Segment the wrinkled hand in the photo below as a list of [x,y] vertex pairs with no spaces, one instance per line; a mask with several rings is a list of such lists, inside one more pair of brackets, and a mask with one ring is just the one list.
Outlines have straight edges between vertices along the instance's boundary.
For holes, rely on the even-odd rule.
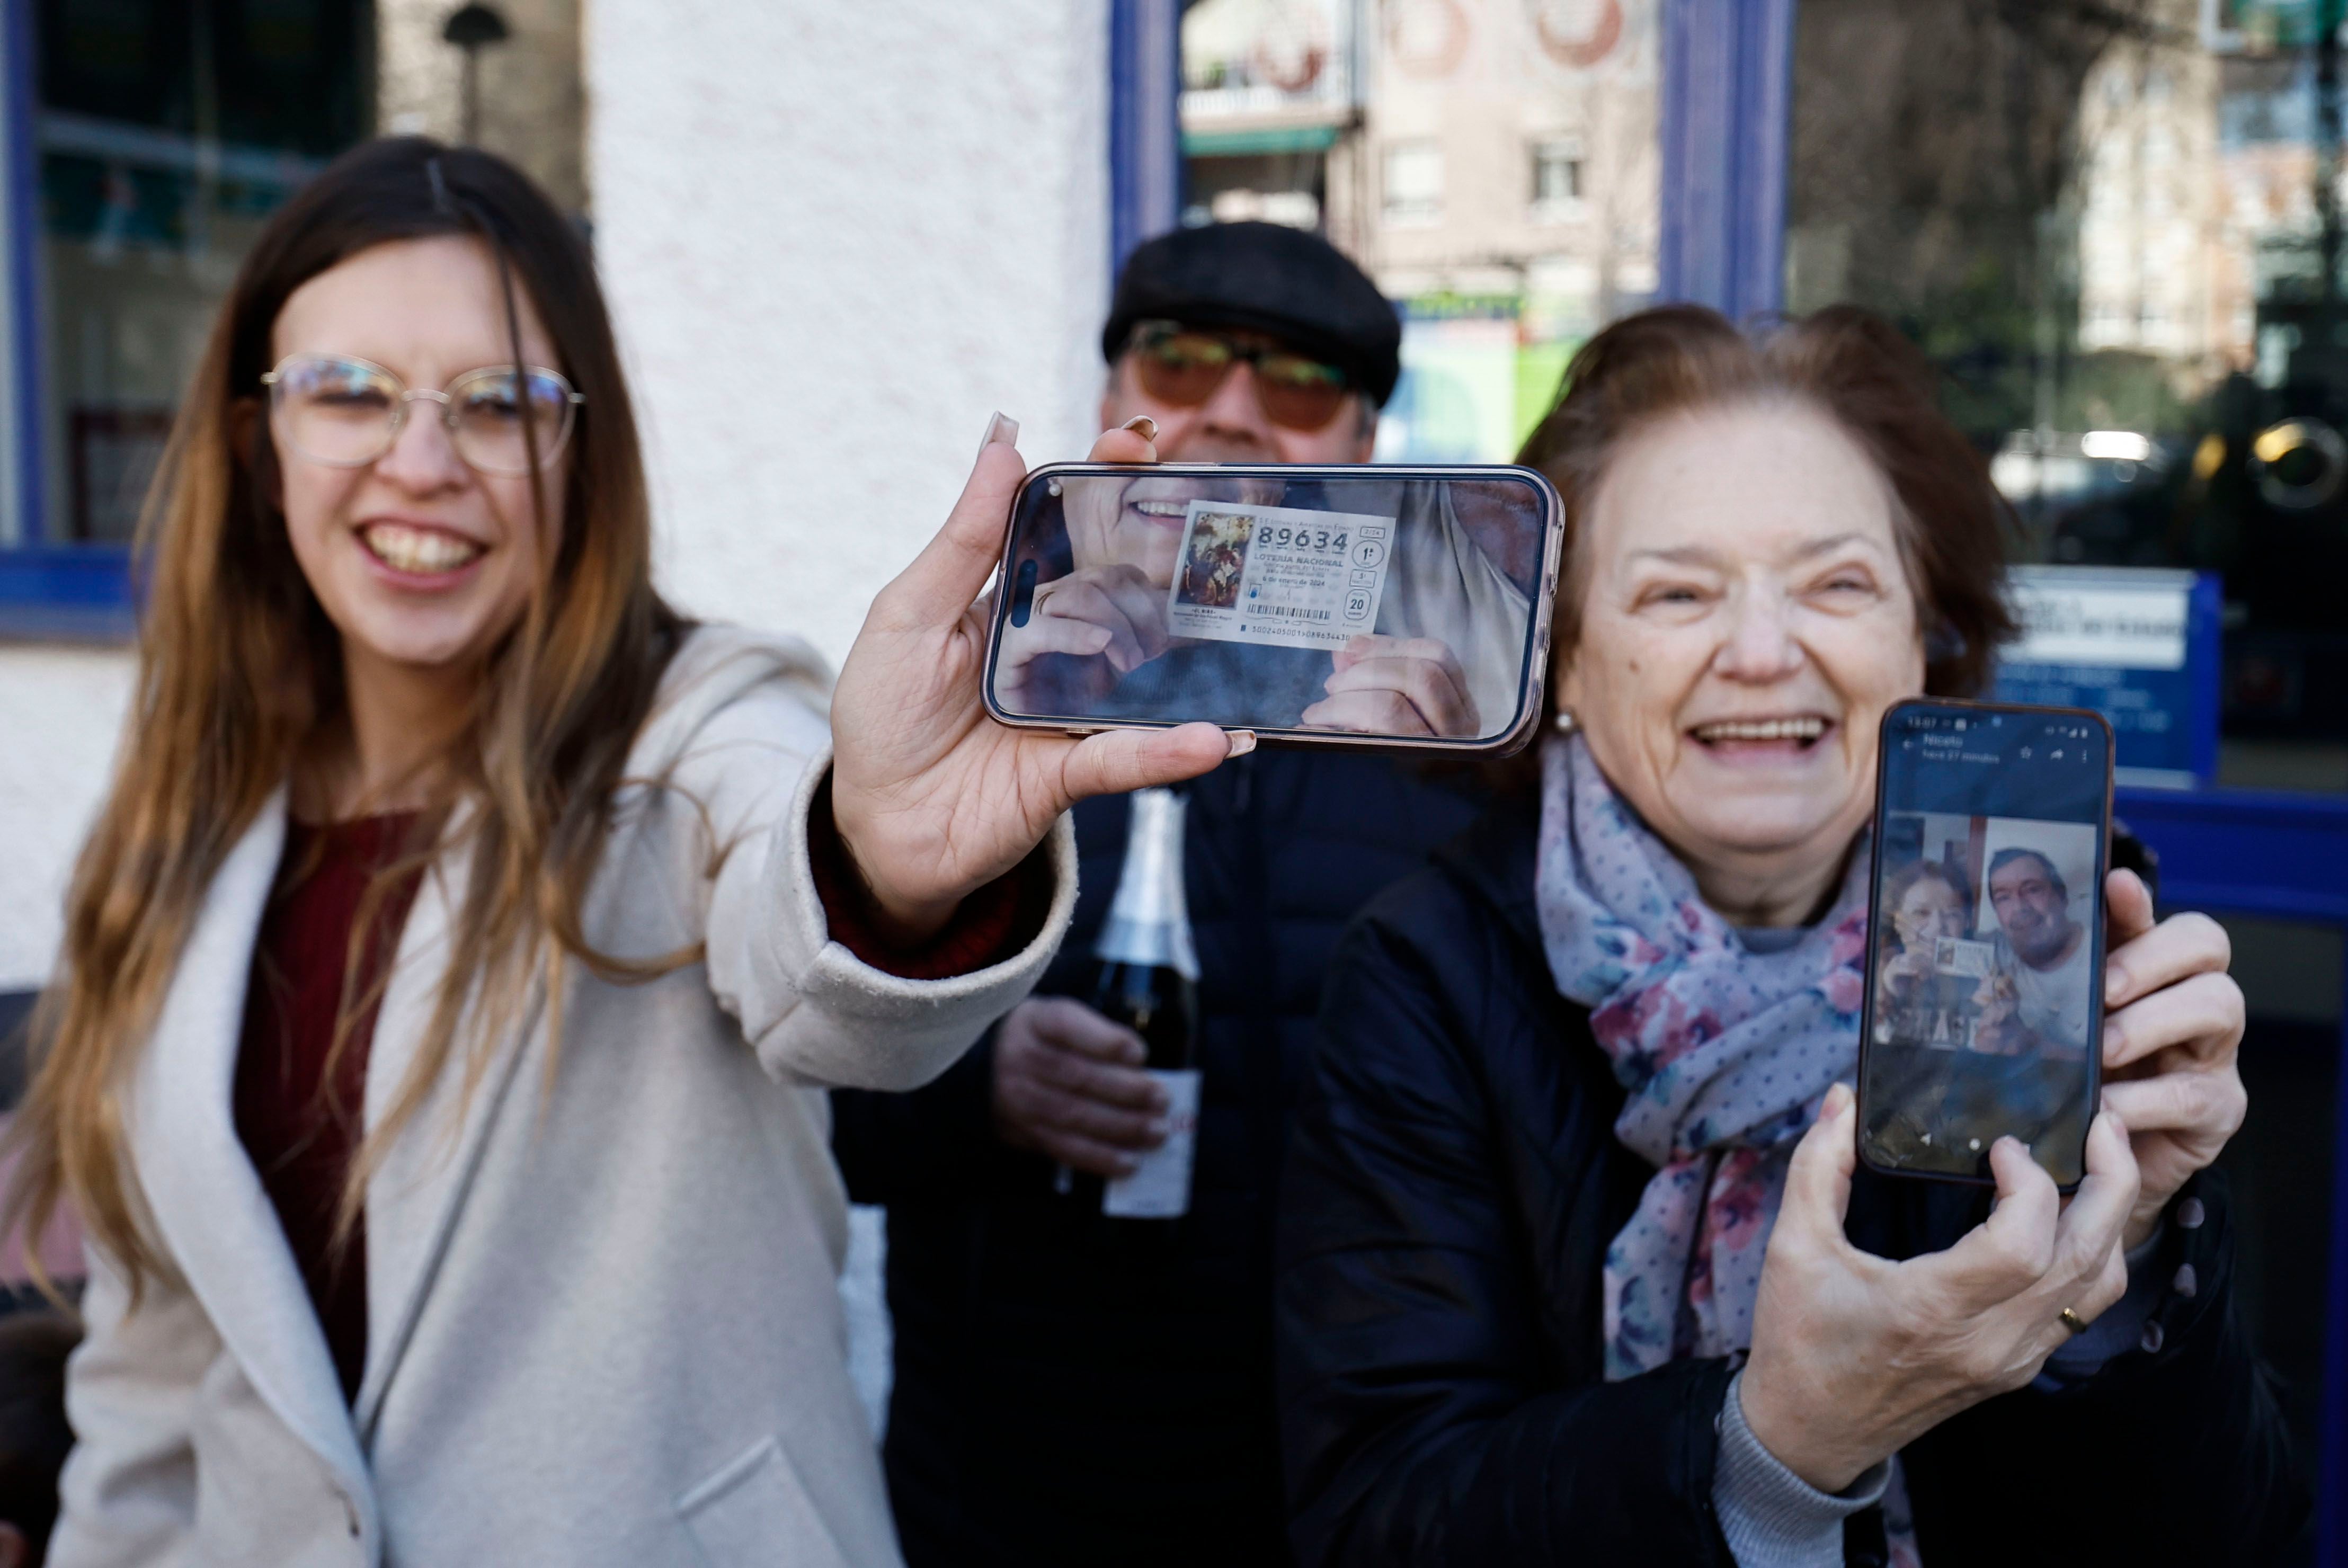
[[1811,1485],[1833,1493],[1959,1410],[2027,1383],[2071,1333],[2059,1315],[2066,1306],[2089,1322],[2120,1298],[2127,1284],[2120,1235],[2137,1196],[2137,1171],[2117,1116],[2101,1113],[2088,1130],[2085,1177],[2066,1206],[2051,1179],[2016,1139],[2000,1139],[1990,1153],[1998,1200],[1989,1218],[1946,1251],[1896,1263],[1859,1251],[1843,1234],[1856,1155],[1853,1095],[1838,1084],[1793,1156],[1784,1199],[1766,1254],[1754,1324],[1754,1345],[1739,1389],[1746,1421],[1765,1448]]
[[1370,733],[1469,738],[1479,733],[1478,712],[1460,663],[1447,645],[1437,639],[1366,634],[1354,637],[1333,655],[1333,672],[1323,685],[1328,696],[1304,709],[1300,722],[1308,727]]
[[[1167,730],[1117,730],[1082,738],[999,726],[986,717],[980,696],[988,615],[975,601],[996,562],[1009,506],[1025,471],[1013,445],[991,439],[944,526],[909,567],[878,594],[841,670],[831,705],[833,819],[885,937],[916,943],[942,928],[964,896],[1017,866],[1077,799],[1194,778],[1254,741],[1199,722]],[[1151,444],[1134,432],[1119,430],[1100,437],[1090,455],[1095,462],[1154,461]]]
[[2115,870],[2106,879],[2107,944],[2103,1038],[2104,1105],[2126,1123],[2142,1175],[2141,1190],[2129,1222],[2127,1244],[2133,1247],[2149,1237],[2168,1201],[2191,1175],[2211,1163],[2246,1118],[2248,1097],[2237,1067],[2246,1010],[2240,988],[2227,973],[2231,950],[2225,930],[2204,914],[2184,913],[2155,924],[2151,897],[2135,872]]
[[1934,972],[1934,965],[1918,947],[1903,947],[1901,951],[1886,961],[1882,972],[1882,984],[1885,989],[1898,994],[1906,988],[1904,984],[1928,977]]
[[999,701],[1015,712],[1045,711],[1029,686],[1037,657],[1056,654],[1091,661],[1083,683],[1094,696],[1103,695],[1134,669],[1163,654],[1169,643],[1165,609],[1166,592],[1138,567],[1123,563],[1083,569],[1035,588],[1026,626],[1004,626],[995,676]]
[[998,1027],[993,1057],[992,1116],[998,1138],[1011,1146],[1036,1150],[1064,1165],[1107,1177],[1126,1175],[1135,1168],[1134,1154],[1164,1142],[1166,1095],[1142,1066],[1147,1050],[1138,1035],[1078,1002],[1066,998],[1035,998],[1012,1010]]

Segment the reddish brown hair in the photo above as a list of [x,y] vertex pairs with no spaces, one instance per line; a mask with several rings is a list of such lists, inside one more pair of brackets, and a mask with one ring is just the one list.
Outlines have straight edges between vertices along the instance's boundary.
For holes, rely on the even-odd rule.
[[1926,638],[1926,692],[1935,696],[1971,696],[1989,685],[1996,646],[2016,631],[2003,599],[2004,546],[2011,510],[1993,486],[1984,459],[1936,407],[1936,370],[1888,321],[1855,306],[1837,306],[1748,334],[1707,307],[1672,304],[1641,313],[1609,325],[1581,348],[1566,368],[1558,402],[1528,438],[1518,459],[1546,473],[1565,501],[1566,545],[1552,635],[1554,646],[1571,647],[1578,642],[1584,578],[1577,542],[1607,464],[1627,438],[1658,418],[1706,407],[1784,397],[1800,399],[1833,418],[1872,459],[1896,496],[1895,529]]

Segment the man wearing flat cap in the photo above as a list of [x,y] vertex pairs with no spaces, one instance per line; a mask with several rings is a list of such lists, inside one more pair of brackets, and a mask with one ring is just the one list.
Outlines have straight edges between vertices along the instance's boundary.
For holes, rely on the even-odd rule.
[[[1033,590],[1032,613],[1014,615],[1003,633],[994,690],[1014,710],[1107,718],[1154,717],[1172,711],[1233,727],[1295,727],[1464,738],[1502,725],[1514,709],[1523,628],[1529,614],[1530,541],[1471,486],[1409,487],[1397,480],[1354,489],[1343,510],[1401,517],[1375,626],[1338,651],[1174,635],[1169,608],[1190,500],[1316,506],[1313,482],[1204,479],[1185,471],[1072,491],[1066,504],[1072,569]],[[1138,250],[1121,280],[1102,341],[1113,377],[1103,411],[1151,417],[1160,456],[1172,462],[1344,464],[1368,461],[1378,407],[1396,381],[1399,328],[1393,309],[1361,273],[1315,236],[1266,223],[1182,232]]]
[[[1112,1177],[1161,1140],[1162,1101],[1137,1037],[1076,1000],[1121,863],[1128,807],[1121,797],[1084,803],[1076,812],[1082,889],[1075,924],[1044,985],[940,1081],[912,1095],[835,1094],[835,1149],[856,1200],[887,1204],[895,1374],[885,1447],[891,1493],[910,1567],[1287,1563],[1270,1347],[1272,1225],[1292,1087],[1302,1077],[1329,950],[1354,911],[1474,819],[1481,789],[1463,776],[1432,779],[1410,762],[1309,749],[1255,752],[1189,785],[1183,872],[1200,963],[1201,1099],[1189,1212],[1156,1245],[1133,1245],[1098,1215],[1098,1187],[1055,1181],[1060,1167]],[[1121,273],[1105,331],[1104,428],[1148,414],[1165,461],[1354,464],[1370,458],[1379,408],[1398,377],[1399,322],[1368,277],[1313,234],[1250,222],[1180,231],[1140,246]],[[1406,667],[1354,685],[1334,681],[1323,654],[1305,697],[1336,727],[1439,729],[1448,722]],[[1495,568],[1493,593],[1517,592]],[[1450,546],[1473,564],[1474,542]]]

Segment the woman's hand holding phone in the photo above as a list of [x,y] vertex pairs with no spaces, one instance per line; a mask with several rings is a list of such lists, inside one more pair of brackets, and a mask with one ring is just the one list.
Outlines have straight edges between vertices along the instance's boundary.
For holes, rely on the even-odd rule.
[[2104,1105],[2127,1125],[2142,1175],[2141,1189],[2127,1227],[2127,1245],[2133,1248],[2150,1236],[2168,1202],[2191,1176],[2212,1162],[2247,1115],[2247,1096],[2237,1064],[2246,1010],[2241,990],[2227,973],[2231,950],[2224,929],[2204,914],[2183,913],[2155,924],[2152,897],[2135,872],[2115,870],[2106,878],[2107,939],[2103,1039]]
[[[987,718],[979,692],[990,615],[977,598],[998,558],[1004,516],[1025,471],[1011,441],[1016,428],[997,417],[968,483],[942,528],[910,566],[877,595],[840,673],[831,706],[833,820],[887,937],[918,943],[943,927],[964,897],[1019,864],[1077,799],[1191,779],[1253,745],[1253,737],[1196,722],[1168,730],[1122,730],[1083,738],[1001,727]],[[1129,430],[1101,436],[1091,454],[1097,462],[1154,461],[1150,441]]]
[[1746,1424],[1766,1449],[1809,1484],[1833,1493],[1953,1414],[2027,1383],[2072,1332],[2060,1315],[2067,1308],[2089,1322],[2119,1299],[2127,1284],[2121,1239],[2137,1196],[2138,1170],[2117,1116],[2096,1116],[2086,1138],[2086,1175],[2067,1204],[2020,1141],[2003,1138],[1991,1150],[1998,1200],[1989,1218],[1948,1250],[1894,1263],[1853,1247],[1843,1232],[1857,1159],[1854,1096],[1838,1084],[1792,1156],[1783,1202],[1768,1243],[1755,1315],[1753,1348],[1738,1390]]

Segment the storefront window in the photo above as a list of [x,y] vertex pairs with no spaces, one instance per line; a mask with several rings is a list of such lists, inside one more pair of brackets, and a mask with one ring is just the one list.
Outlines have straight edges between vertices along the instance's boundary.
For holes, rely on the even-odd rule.
[[1649,303],[1657,281],[1657,0],[1197,0],[1183,18],[1183,130],[1189,223],[1255,218],[1317,229],[1363,265],[1403,311],[1405,376],[1381,422],[1377,455],[1385,461],[1506,461],[1552,400],[1570,352],[1604,321]]
[[129,538],[178,399],[201,355],[213,314],[265,216],[324,160],[366,135],[372,120],[373,6],[362,0],[41,0],[35,9],[32,134],[37,159],[38,389],[46,505],[27,528],[46,542],[120,542]]
[[2348,621],[2337,588],[2348,574],[2348,304],[2342,269],[2341,39],[2316,24],[2317,0],[2127,0],[2116,5],[1982,7],[1947,0],[1805,0],[1798,15],[1785,294],[1792,311],[1851,299],[1895,316],[1949,374],[1949,409],[1981,446],[2022,520],[2024,560],[2081,565],[2189,568],[2223,581],[2223,779],[2290,787],[2348,789]]
[[[2342,257],[2341,5],[2320,0],[2110,0],[2103,5],[1983,5],[1958,0],[1803,0],[1797,14],[1784,293],[1793,312],[1850,300],[1891,315],[1945,371],[1947,409],[1975,440],[2020,519],[2017,556],[2052,568],[2044,581],[2145,582],[2145,568],[2210,574],[2221,610],[2214,681],[2222,725],[2217,782],[2318,790],[2348,789],[2348,297]],[[2226,914],[2252,1019],[2240,1063],[2257,1114],[2223,1160],[2245,1227],[2240,1268],[2246,1304],[2308,1454],[2317,1452],[2329,1153],[2335,1146],[2342,944],[2338,928]],[[2245,866],[2242,907],[2266,905]]]

